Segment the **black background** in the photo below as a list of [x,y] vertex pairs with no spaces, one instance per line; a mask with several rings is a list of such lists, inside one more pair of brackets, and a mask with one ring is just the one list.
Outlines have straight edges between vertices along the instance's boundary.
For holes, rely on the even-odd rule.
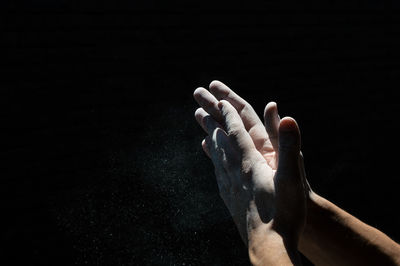
[[398,208],[399,106],[395,91],[399,86],[399,25],[398,6],[389,1],[315,1],[308,4],[288,1],[229,2],[225,1],[107,1],[80,2],[60,1],[33,1],[17,4],[3,1],[1,13],[1,107],[2,129],[6,136],[2,138],[1,159],[4,172],[1,176],[2,214],[2,262],[9,266],[27,262],[32,265],[248,265],[247,252],[218,194],[211,163],[202,152],[200,144],[204,134],[193,118],[196,105],[191,95],[197,86],[207,86],[214,78],[223,81],[251,103],[260,115],[268,101],[276,101],[282,117],[288,115],[296,118],[302,131],[303,150],[309,181],[315,191],[398,241],[400,237]]

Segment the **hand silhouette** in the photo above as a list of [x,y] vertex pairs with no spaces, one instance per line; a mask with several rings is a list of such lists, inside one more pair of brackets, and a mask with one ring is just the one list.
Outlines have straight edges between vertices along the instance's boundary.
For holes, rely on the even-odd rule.
[[245,243],[250,245],[258,240],[258,232],[275,232],[297,245],[298,240],[305,222],[306,206],[306,194],[299,165],[300,155],[300,133],[296,122],[291,118],[279,119],[275,103],[268,104],[264,113],[266,124],[265,128],[251,106],[222,83],[215,81],[209,86],[212,94],[203,88],[197,89],[194,94],[195,99],[204,108],[199,108],[195,113],[196,119],[209,135],[202,143],[203,148],[213,161],[218,184],[221,196],[233,217],[242,238]]

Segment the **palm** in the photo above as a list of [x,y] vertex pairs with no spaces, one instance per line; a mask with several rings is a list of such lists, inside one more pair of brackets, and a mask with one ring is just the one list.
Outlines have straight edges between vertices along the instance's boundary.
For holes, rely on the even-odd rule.
[[275,150],[267,133],[264,126],[262,124],[260,120],[259,123],[249,130],[249,134],[253,141],[258,152],[260,153],[267,163],[267,164],[272,170],[276,170],[277,168],[277,152],[275,152]]

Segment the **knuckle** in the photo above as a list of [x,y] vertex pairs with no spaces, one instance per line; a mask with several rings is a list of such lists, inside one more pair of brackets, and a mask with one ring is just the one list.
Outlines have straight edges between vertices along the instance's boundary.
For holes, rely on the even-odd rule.
[[244,110],[244,112],[248,111],[252,111],[252,107],[248,102],[244,102],[242,106],[241,105],[241,109],[242,113]]
[[205,109],[210,110],[212,110],[216,108],[216,106],[215,102],[214,102],[210,100],[204,100],[203,104],[205,108]]
[[240,137],[243,133],[243,131],[237,122],[233,122],[235,123],[232,123],[228,131],[228,136],[238,138],[236,137]]
[[238,113],[241,114],[243,112],[244,112],[250,108],[251,108],[251,105],[245,101],[244,102],[239,104],[236,106],[237,108]]

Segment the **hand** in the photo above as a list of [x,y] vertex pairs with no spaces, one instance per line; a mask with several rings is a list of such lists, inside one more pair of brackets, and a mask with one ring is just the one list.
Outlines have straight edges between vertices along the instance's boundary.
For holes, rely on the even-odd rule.
[[273,231],[292,241],[296,246],[305,221],[305,202],[306,196],[301,173],[298,166],[300,153],[300,134],[296,122],[290,118],[285,118],[280,121],[276,108],[276,104],[270,103],[265,110],[266,124],[266,130],[250,105],[223,84],[219,82],[212,82],[210,86],[211,93],[202,88],[197,89],[194,94],[195,99],[204,108],[199,108],[195,114],[197,121],[207,131],[209,135],[202,143],[203,148],[213,161],[221,196],[233,217],[244,242],[250,245],[255,241],[262,241],[263,238],[258,238],[259,232]]
[[[205,116],[210,115],[219,123],[222,123],[222,118],[217,106],[219,100],[226,100],[235,107],[241,118],[246,129],[251,137],[256,148],[273,168],[276,169],[279,151],[278,144],[278,129],[280,121],[276,102],[269,102],[266,106],[264,112],[264,125],[261,121],[251,105],[220,81],[212,81],[209,86],[211,93],[207,90],[200,87],[194,93],[194,98],[202,108],[197,109],[195,115],[197,121],[207,133],[207,129],[202,120]],[[315,194],[312,190],[306,178],[304,166],[304,161],[302,153],[300,152],[299,166],[303,181],[307,191],[307,199],[311,198]],[[207,155],[211,158],[206,148],[204,140],[202,146]]]
[[[269,103],[264,112],[265,128],[250,105],[221,82],[215,81],[210,84],[211,93],[201,87],[194,92],[195,100],[204,108],[199,108],[195,114],[197,120],[206,131],[213,133],[202,144],[204,151],[212,159],[216,169],[217,180],[221,191],[221,195],[232,214],[245,243],[249,245],[250,260],[255,263],[281,265],[300,262],[296,250],[296,243],[304,225],[305,203],[307,201],[307,224],[298,247],[300,251],[316,264],[378,264],[383,261],[387,264],[399,264],[399,245],[381,232],[363,223],[312,191],[306,180],[302,154],[299,155],[300,143],[298,127],[294,120],[287,118],[280,120],[275,103]],[[298,180],[300,175],[304,189],[304,197],[302,197]],[[225,101],[217,102],[224,99],[236,108],[237,114]],[[260,157],[254,150],[261,154],[266,163],[260,162]],[[246,215],[246,220],[239,222],[242,213]],[[298,157],[298,166],[296,171],[295,157]],[[242,229],[245,222],[248,231]],[[218,107],[222,107],[222,114]],[[238,122],[240,117],[242,123]]]

